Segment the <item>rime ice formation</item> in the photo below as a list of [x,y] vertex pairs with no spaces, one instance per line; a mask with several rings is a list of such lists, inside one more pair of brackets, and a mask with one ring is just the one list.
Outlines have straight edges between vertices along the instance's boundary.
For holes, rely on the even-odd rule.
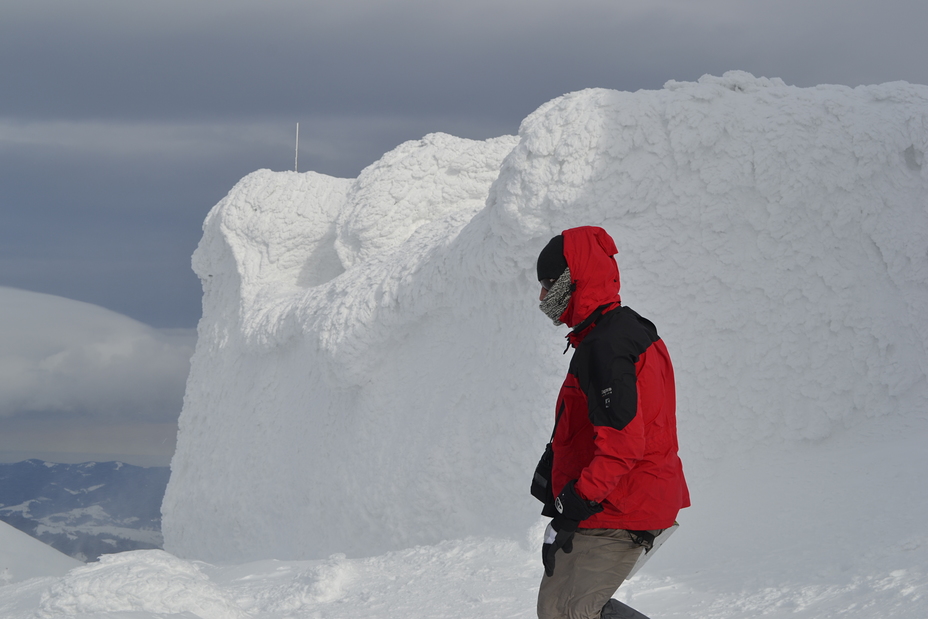
[[357,556],[470,535],[524,536],[539,511],[527,491],[530,473],[551,429],[553,399],[566,367],[562,336],[537,309],[534,258],[547,240],[567,226],[603,225],[616,239],[625,303],[655,320],[677,366],[682,457],[689,471],[760,445],[784,449],[830,437],[875,419],[924,416],[928,399],[928,88],[901,83],[854,88],[830,86],[802,89],[736,71],[694,83],[669,83],[661,91],[588,90],[553,99],[524,120],[518,136],[477,142],[436,134],[400,146],[352,180],[262,170],[246,177],[209,214],[193,264],[204,286],[204,307],[163,514],[165,549],[182,557],[211,561],[316,558],[338,551]]

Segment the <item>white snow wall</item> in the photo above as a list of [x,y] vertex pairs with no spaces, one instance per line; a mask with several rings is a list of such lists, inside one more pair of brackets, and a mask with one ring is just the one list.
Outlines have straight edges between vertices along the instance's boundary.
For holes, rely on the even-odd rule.
[[193,265],[204,286],[204,306],[163,513],[164,548],[180,556],[213,561],[363,555],[465,535],[521,535],[537,519],[538,505],[528,494],[529,477],[553,423],[553,400],[566,368],[562,335],[537,309],[534,257],[551,236],[570,226],[603,225],[617,240],[624,302],[655,321],[673,356],[678,376],[680,436],[685,466],[768,443],[820,440],[863,419],[891,415],[925,415],[928,405],[928,87],[898,83],[856,88],[830,86],[802,89],[736,71],[690,83],[669,82],[661,91],[582,90],[546,103],[523,122],[519,136],[478,142],[436,134],[400,146],[351,181],[318,175],[259,171],[243,179],[209,214]]

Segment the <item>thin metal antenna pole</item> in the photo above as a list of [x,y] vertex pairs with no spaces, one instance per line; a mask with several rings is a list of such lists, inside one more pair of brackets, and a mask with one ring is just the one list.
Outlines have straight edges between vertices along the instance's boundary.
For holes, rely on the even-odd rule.
[[298,173],[298,166],[299,144],[299,121],[296,124],[296,139],[295,154],[295,158],[294,171]]

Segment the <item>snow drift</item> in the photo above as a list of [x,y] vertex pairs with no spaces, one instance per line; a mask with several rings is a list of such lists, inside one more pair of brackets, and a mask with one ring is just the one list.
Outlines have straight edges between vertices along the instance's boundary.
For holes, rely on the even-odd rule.
[[901,83],[855,88],[828,86],[806,89],[735,72],[633,93],[592,89],[559,97],[524,119],[519,136],[477,142],[436,134],[402,145],[350,181],[313,174],[257,172],[243,179],[209,214],[193,265],[204,286],[204,306],[163,513],[164,548],[181,557],[214,561],[315,558],[337,552],[361,556],[466,535],[524,536],[539,512],[527,489],[530,473],[551,429],[553,399],[566,367],[561,335],[537,309],[534,258],[549,237],[572,225],[603,225],[617,240],[624,302],[655,321],[674,358],[678,376],[680,439],[685,467],[708,475],[713,461],[762,446],[788,450],[882,418],[923,417],[928,403],[928,317],[928,88]]

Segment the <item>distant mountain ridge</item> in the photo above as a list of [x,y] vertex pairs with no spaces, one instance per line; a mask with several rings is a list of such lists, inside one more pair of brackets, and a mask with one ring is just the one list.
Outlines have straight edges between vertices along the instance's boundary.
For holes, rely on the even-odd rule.
[[140,467],[119,462],[90,462],[78,464],[51,463],[33,459],[11,464],[0,464],[0,519],[66,554],[83,561],[95,560],[102,554],[131,550],[161,548],[163,544],[161,532],[161,505],[170,472],[168,467]]

